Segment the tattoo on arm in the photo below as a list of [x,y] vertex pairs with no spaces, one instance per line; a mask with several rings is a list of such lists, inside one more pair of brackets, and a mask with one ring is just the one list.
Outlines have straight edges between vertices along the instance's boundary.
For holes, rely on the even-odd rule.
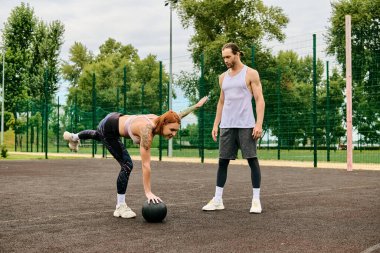
[[187,108],[179,113],[180,118],[183,118],[189,114],[197,109],[195,104],[194,106],[193,104],[193,106]]
[[152,129],[153,129],[151,125],[148,125],[142,129],[141,135],[140,146],[141,144],[144,148],[146,150],[150,149],[152,140],[151,141],[150,135],[151,137]]

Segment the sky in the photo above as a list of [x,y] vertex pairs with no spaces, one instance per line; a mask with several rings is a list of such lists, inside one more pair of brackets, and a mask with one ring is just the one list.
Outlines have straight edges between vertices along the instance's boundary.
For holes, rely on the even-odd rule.
[[[156,55],[158,60],[163,61],[164,67],[168,72],[170,53],[170,8],[164,5],[164,0],[109,0],[105,1],[97,0],[26,0],[22,1],[16,0],[0,0],[0,31],[2,30],[12,9],[24,2],[30,4],[34,9],[36,16],[46,22],[60,20],[65,26],[64,42],[61,52],[62,59],[67,61],[69,49],[75,42],[81,42],[90,50],[96,54],[100,45],[104,43],[109,37],[124,44],[131,44],[137,49],[141,59],[150,54]],[[284,31],[288,38],[285,44],[300,49],[306,47],[310,50],[309,44],[312,38],[312,34],[317,33],[317,41],[327,29],[331,11],[330,0],[263,0],[264,4],[281,7],[290,20],[287,27]],[[188,43],[193,31],[192,29],[184,29],[176,13],[172,11],[172,44],[173,74],[177,73],[181,70],[191,70],[191,62],[189,58]],[[173,109],[189,106],[187,100],[183,98],[181,93],[177,90],[179,98],[173,102]],[[277,42],[267,42],[276,50],[285,47]],[[60,90],[60,94],[64,95],[68,88],[63,84]]]

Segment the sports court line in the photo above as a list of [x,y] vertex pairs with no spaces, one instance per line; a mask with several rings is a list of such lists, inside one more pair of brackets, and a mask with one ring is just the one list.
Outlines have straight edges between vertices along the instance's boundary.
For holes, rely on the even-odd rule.
[[375,251],[376,250],[380,249],[380,243],[378,244],[373,246],[361,252],[362,253],[371,253]]
[[[73,213],[69,214],[54,215],[41,217],[37,217],[28,219],[20,219],[8,220],[0,221],[0,224],[5,224],[17,222],[31,222],[41,220],[46,220],[58,218],[62,218],[76,216],[94,215],[95,214],[106,213],[108,212],[112,214],[113,210],[109,209],[107,210],[92,212]],[[358,189],[369,188],[376,188],[379,186],[375,185],[371,186],[367,185],[362,185],[364,186],[360,186],[333,188],[325,188],[313,190],[298,191],[282,193],[278,194],[262,194],[262,196],[271,197],[289,195],[293,195],[309,193],[318,193],[331,191],[344,190]],[[197,203],[201,204],[204,203],[204,200],[199,201],[184,202],[173,204],[165,204],[168,206],[180,206],[192,204]],[[240,197],[226,198],[226,200],[236,200],[249,198],[252,196],[244,196]],[[378,244],[368,249],[371,249],[374,247],[379,247],[380,249],[380,244]],[[368,253],[373,251],[368,251]]]

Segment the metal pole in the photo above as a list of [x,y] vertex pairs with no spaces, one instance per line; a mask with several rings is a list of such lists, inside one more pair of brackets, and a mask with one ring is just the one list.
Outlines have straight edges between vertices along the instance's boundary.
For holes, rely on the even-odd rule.
[[77,94],[78,90],[76,89],[75,88],[74,104],[74,131],[72,131],[76,133],[79,130],[77,129],[78,123],[78,117],[77,102]]
[[[159,107],[160,109],[159,114],[162,115],[163,108],[162,91],[162,61],[160,61],[159,64],[160,68],[159,66]],[[159,161],[163,160],[162,159],[162,139],[163,141],[162,135],[159,135]]]
[[57,105],[57,153],[59,153],[59,148],[60,132],[59,134],[60,130],[59,132],[60,128],[59,121],[60,113],[59,115],[60,106],[59,97],[58,95],[57,102],[58,102]]
[[[123,71],[123,113],[124,115],[128,112],[126,112],[127,102],[127,67],[125,64]],[[123,141],[124,146],[126,146],[126,139],[124,136]]]
[[[201,163],[204,163],[204,107],[201,107],[198,121],[199,135],[199,143],[200,149]],[[201,73],[199,89],[199,95],[201,99],[204,95],[204,55],[202,52],[201,57]]]
[[29,152],[29,140],[28,142],[29,138],[29,100],[27,101],[26,112],[27,116],[26,127],[26,151]]
[[1,145],[5,144],[4,143],[4,107],[5,93],[4,86],[5,66],[5,49],[3,46],[3,56],[2,73],[2,105],[1,122]]
[[254,68],[255,68],[255,60],[254,62],[255,58],[255,47],[253,44],[251,47],[251,67]]
[[326,104],[327,102],[326,109],[326,124],[327,122],[326,131],[326,136],[327,160],[329,163],[330,159],[330,137],[331,139],[330,130],[330,95],[329,76],[329,61],[327,61],[326,64],[326,97],[327,99]]
[[277,70],[277,87],[276,91],[277,95],[277,112],[278,130],[278,134],[277,139],[278,137],[277,152],[277,159],[280,160],[281,156],[281,127],[280,106],[280,102],[281,96],[280,92],[281,86],[281,70],[279,67]]
[[[96,77],[95,73],[93,73],[92,92],[92,125],[92,129],[95,129],[96,119],[96,89],[95,91],[96,85]],[[95,140],[92,140],[92,156],[94,159],[95,155],[95,144],[96,146]]]
[[144,88],[145,84],[146,83],[142,84],[141,91],[142,92],[141,99],[141,114],[144,114],[144,104],[143,106],[144,102]]
[[[172,110],[172,3],[170,3],[170,56],[169,75],[169,110]],[[172,157],[173,153],[173,140],[171,139],[169,140],[168,151],[168,156],[171,157]]]
[[317,125],[317,115],[316,106],[317,106],[316,102],[317,98],[316,99],[317,93],[317,88],[316,90],[317,83],[316,64],[316,34],[313,34],[313,100],[313,136],[314,156],[314,167],[317,167]]
[[353,156],[352,145],[352,137],[353,139],[352,132],[352,72],[351,49],[351,16],[346,14],[345,19],[345,34],[346,42],[346,99],[347,103],[346,112],[347,136],[347,171],[352,171]]
[[48,95],[48,69],[46,69],[45,72],[45,86],[44,84],[45,92],[45,114],[44,135],[45,133],[44,141],[45,155],[45,159],[48,159],[48,100],[49,102]]

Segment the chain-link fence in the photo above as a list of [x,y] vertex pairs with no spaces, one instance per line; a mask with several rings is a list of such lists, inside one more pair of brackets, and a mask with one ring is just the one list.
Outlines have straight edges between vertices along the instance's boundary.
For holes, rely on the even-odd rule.
[[[262,50],[257,50],[254,45],[245,45],[248,50],[242,60],[245,64],[258,70],[262,84],[266,107],[263,129],[265,133],[258,143],[258,154],[260,159],[271,160],[309,161],[317,166],[318,161],[345,163],[347,155],[345,77],[342,67],[331,57],[326,56],[322,33],[305,37],[296,37],[286,44],[269,45],[274,58],[269,62],[261,59],[267,56]],[[63,104],[59,97],[48,102],[32,100],[17,107],[14,140],[8,148],[16,151],[37,152],[70,152],[61,137],[64,131],[76,132],[86,129],[94,129],[102,118],[110,112],[120,112],[126,114],[161,114],[169,109],[168,81],[162,75],[169,63],[168,59],[160,63],[158,78],[132,86],[128,81],[128,74],[125,67],[117,71],[121,81],[112,89],[102,90],[102,85],[97,82],[97,76],[103,73],[94,73],[88,83],[87,93],[81,93],[70,90],[70,102]],[[206,158],[218,158],[218,144],[212,140],[211,135],[219,92],[218,78],[205,77],[206,61],[202,58],[200,66],[194,68],[190,55],[172,58],[175,76],[180,76],[181,71],[187,72],[194,79],[195,94],[191,96],[199,98],[208,94],[213,97],[205,107],[184,119],[180,131],[173,141],[173,157],[198,157],[202,161]],[[371,65],[379,67],[370,73],[352,73],[363,78],[354,78],[353,87],[353,125],[354,129],[353,144],[354,163],[371,163],[380,164],[380,113],[377,100],[380,96],[380,55],[371,55]],[[189,106],[189,90],[183,90],[184,84],[178,85],[183,79],[175,78],[173,105],[174,110],[179,111]],[[83,141],[79,152],[106,155],[106,151],[101,144],[90,141]],[[153,143],[152,156],[166,156],[168,152],[168,142],[156,136]],[[125,138],[124,142],[131,155],[138,154],[138,147]],[[363,71],[358,68],[353,71]]]

